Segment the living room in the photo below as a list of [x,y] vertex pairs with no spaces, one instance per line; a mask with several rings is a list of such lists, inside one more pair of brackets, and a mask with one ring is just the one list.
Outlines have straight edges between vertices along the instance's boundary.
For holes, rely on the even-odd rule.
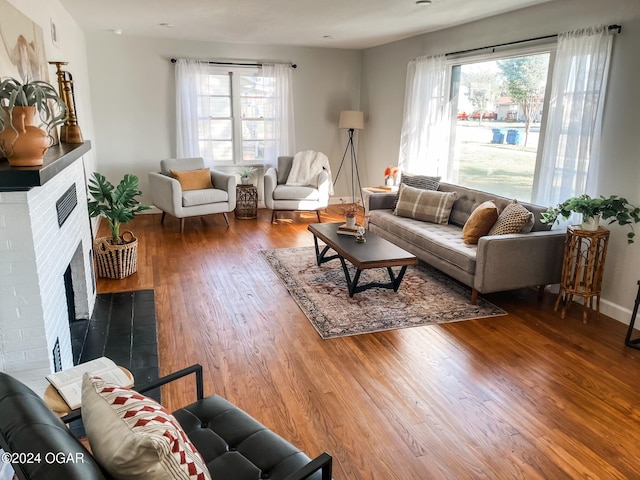
[[[196,227],[196,236],[203,241],[222,236],[224,259],[189,241],[190,255],[182,258],[172,222],[159,229],[159,215],[141,216],[135,219],[147,255],[137,281],[124,280],[116,289],[156,288],[157,311],[165,310],[166,326],[159,325],[161,371],[165,374],[197,361],[215,367],[206,384],[207,390],[220,392],[248,409],[255,403],[252,414],[310,453],[328,450],[336,460],[335,478],[452,478],[496,477],[571,478],[587,472],[604,474],[606,460],[591,458],[592,453],[615,448],[605,443],[603,430],[598,430],[589,451],[576,449],[569,437],[589,436],[595,426],[572,427],[549,438],[526,408],[517,408],[517,415],[526,415],[537,446],[526,461],[528,448],[514,440],[491,444],[491,448],[463,459],[465,449],[482,450],[481,429],[496,427],[491,439],[523,436],[500,421],[500,416],[465,433],[461,422],[450,429],[458,433],[438,446],[438,436],[423,429],[426,421],[445,438],[452,417],[429,418],[428,396],[456,397],[455,411],[469,423],[471,415],[462,411],[471,384],[461,379],[459,369],[481,369],[476,374],[509,390],[512,380],[491,375],[490,355],[497,355],[502,366],[534,362],[541,368],[530,381],[522,377],[516,388],[529,384],[562,415],[564,398],[546,398],[554,393],[546,383],[552,364],[542,365],[529,346],[520,352],[491,327],[466,322],[429,333],[401,333],[360,344],[355,338],[326,348],[307,325],[301,330],[280,319],[264,333],[255,332],[254,318],[268,325],[271,317],[288,314],[292,320],[306,321],[296,305],[263,267],[254,272],[245,265],[257,249],[310,245],[307,220],[272,226],[262,210],[256,224],[235,222],[228,231],[214,221]],[[43,28],[48,59],[66,61],[74,77],[79,124],[93,148],[83,156],[87,173],[97,170],[116,181],[126,172],[140,176],[143,203],[149,204],[147,174],[158,169],[160,159],[176,156],[173,58],[263,60],[297,63],[298,67],[293,73],[297,148],[325,152],[336,171],[347,139],[337,125],[341,110],[365,111],[365,128],[357,133],[358,160],[364,185],[380,185],[385,166],[398,162],[407,66],[412,58],[511,42],[598,24],[620,24],[623,32],[615,37],[604,116],[602,143],[603,159],[598,192],[604,195],[618,194],[640,205],[638,157],[634,118],[640,102],[633,88],[640,71],[636,48],[640,43],[640,7],[635,0],[617,0],[606,4],[593,0],[555,0],[477,21],[366,48],[314,47],[195,41],[167,38],[132,36],[105,31],[83,31],[63,7],[65,2],[9,0],[11,4]],[[569,357],[586,354],[594,377],[630,375],[640,370],[618,336],[629,320],[638,284],[634,266],[640,264],[638,244],[627,245],[624,229],[612,225],[600,311],[612,318],[584,327],[576,314],[558,326],[547,299],[541,310],[526,294],[498,295],[502,307],[515,317],[498,330],[503,334],[510,327],[514,338],[529,331],[522,322],[543,323],[533,344],[556,360],[563,348]],[[177,272],[195,255],[216,257],[204,263],[211,271],[208,284],[160,280],[171,271],[152,264],[163,257]],[[188,334],[208,329],[202,321],[213,313],[227,317],[227,334],[212,342],[216,349],[201,356],[192,350],[203,346]],[[192,310],[193,297],[181,290],[209,288],[214,285],[221,290],[221,307],[205,302]],[[415,397],[415,418],[411,411],[411,382],[434,383],[424,398]],[[624,443],[626,468],[615,465],[614,478],[636,464],[635,446]],[[635,398],[629,383],[612,381],[621,390],[630,418]],[[189,393],[173,389],[166,394],[173,407],[190,402]],[[491,416],[494,399],[485,398],[484,409],[469,403],[479,416]],[[245,369],[263,372],[246,378],[258,388],[254,391],[237,379]],[[307,402],[309,396],[329,397],[346,396],[337,403]],[[280,380],[296,384],[297,394],[273,386]],[[336,184],[335,199],[349,194],[346,182]],[[285,356],[273,352],[291,343],[297,352]],[[53,20],[60,35],[56,45],[48,36]],[[582,464],[573,471],[560,459],[564,456]],[[314,386],[309,377],[324,378],[332,387]],[[521,448],[520,452],[504,463],[497,459]],[[227,287],[228,278],[239,279],[244,286]],[[296,377],[285,374],[289,364],[296,364]],[[372,425],[360,432],[353,427],[354,422]],[[353,372],[345,376],[336,365],[342,364]],[[287,334],[269,347],[269,337]],[[380,360],[368,365],[364,360],[376,354]],[[449,401],[438,397],[439,413]],[[565,378],[576,374],[564,363]],[[363,401],[349,406],[349,394]],[[520,378],[521,372],[514,366],[510,374]],[[160,249],[164,241],[171,249],[167,254]],[[601,389],[613,396],[611,383]],[[338,433],[348,421],[347,436]],[[362,413],[356,410],[367,405],[373,410]],[[396,367],[384,366],[382,359],[387,359]],[[390,382],[394,375],[404,379],[397,383]],[[309,358],[324,358],[316,366]],[[363,391],[375,392],[365,401]],[[592,403],[581,412],[588,417]],[[325,423],[334,414],[340,421]],[[545,464],[538,472],[531,464]],[[340,378],[336,384],[324,376]],[[500,402],[518,398],[506,396]]]

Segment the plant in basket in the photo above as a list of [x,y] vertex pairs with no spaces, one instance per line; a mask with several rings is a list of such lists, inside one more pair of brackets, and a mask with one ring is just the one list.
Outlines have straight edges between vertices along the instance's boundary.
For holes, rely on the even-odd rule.
[[94,172],[89,182],[89,189],[92,199],[88,203],[89,214],[92,218],[100,216],[106,218],[111,232],[111,237],[96,238],[94,249],[98,267],[98,276],[112,278],[123,278],[137,271],[137,239],[130,230],[120,233],[120,226],[129,222],[137,214],[151,207],[140,204],[136,197],[143,193],[138,189],[139,181],[137,176],[127,173],[117,187],[112,184],[100,173]]

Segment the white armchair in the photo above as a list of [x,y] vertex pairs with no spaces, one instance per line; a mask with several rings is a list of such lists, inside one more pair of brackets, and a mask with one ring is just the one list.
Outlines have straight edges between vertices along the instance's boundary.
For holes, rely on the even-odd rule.
[[326,208],[328,204],[331,178],[328,170],[322,170],[319,174],[315,184],[300,186],[285,185],[292,167],[293,156],[280,156],[277,160],[277,168],[270,167],[264,175],[264,198],[266,207],[272,210],[272,223],[276,220],[276,211],[316,211],[318,222],[321,222],[319,210]]
[[160,162],[161,172],[149,172],[149,185],[153,204],[162,211],[161,223],[163,223],[167,213],[181,220],[180,232],[184,232],[184,219],[188,217],[222,213],[227,224],[229,226],[227,214],[235,209],[236,203],[236,177],[233,175],[211,170],[211,181],[213,188],[209,188],[183,191],[180,182],[170,174],[170,170],[179,171],[191,171],[206,168],[203,158],[184,158],[180,159],[167,159]]

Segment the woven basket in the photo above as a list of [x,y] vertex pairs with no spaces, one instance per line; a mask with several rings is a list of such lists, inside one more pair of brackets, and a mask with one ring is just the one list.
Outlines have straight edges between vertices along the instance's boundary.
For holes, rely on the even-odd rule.
[[111,237],[103,237],[97,238],[94,242],[94,253],[96,260],[98,277],[114,279],[122,279],[136,272],[138,267],[137,258],[138,239],[129,230],[122,233],[121,237],[125,243],[122,245],[111,245]]

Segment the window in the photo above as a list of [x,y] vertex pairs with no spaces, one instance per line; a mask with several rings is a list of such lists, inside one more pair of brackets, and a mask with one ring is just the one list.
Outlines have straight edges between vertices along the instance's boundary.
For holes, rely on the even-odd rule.
[[212,73],[200,75],[199,81],[200,85],[198,97],[198,140],[200,152],[206,159],[218,164],[223,163],[263,163],[266,149],[274,144],[273,119],[266,116],[267,106],[274,99],[273,78],[262,76],[257,72],[248,73],[233,71],[219,71],[212,69]]
[[450,181],[472,188],[531,202],[535,179],[536,167],[542,145],[541,124],[543,115],[550,58],[549,51],[532,54],[456,64],[452,65],[451,86],[452,118],[450,137]]

